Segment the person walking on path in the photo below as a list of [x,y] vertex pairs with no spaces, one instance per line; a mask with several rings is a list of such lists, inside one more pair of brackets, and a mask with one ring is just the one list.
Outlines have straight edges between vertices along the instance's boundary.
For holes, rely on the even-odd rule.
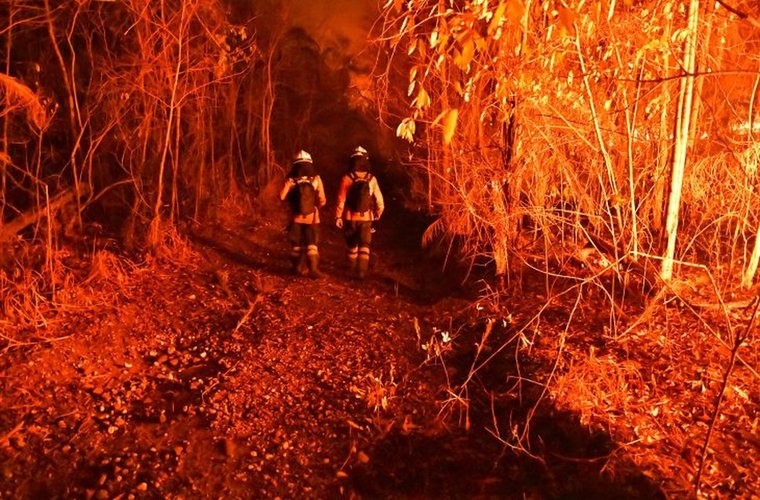
[[384,200],[377,179],[372,175],[367,150],[358,145],[353,151],[350,158],[350,170],[342,179],[339,189],[336,210],[336,226],[344,231],[347,247],[347,255],[351,272],[361,279],[365,278],[369,265],[373,221],[379,220],[384,210]]
[[326,204],[326,198],[323,184],[313,164],[311,156],[308,152],[301,150],[294,157],[291,172],[287,177],[280,193],[280,200],[289,202],[291,214],[291,220],[288,230],[288,240],[291,246],[291,263],[293,272],[297,274],[304,274],[308,268],[309,277],[316,278],[320,277],[318,244],[319,236],[319,208]]

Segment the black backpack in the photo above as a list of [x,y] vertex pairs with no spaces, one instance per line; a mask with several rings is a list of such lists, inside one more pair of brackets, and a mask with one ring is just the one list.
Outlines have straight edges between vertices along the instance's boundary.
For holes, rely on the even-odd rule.
[[370,182],[372,178],[372,175],[368,173],[361,179],[355,172],[351,172],[348,176],[352,179],[352,184],[348,190],[346,202],[348,208],[351,212],[360,213],[366,212],[371,209]]
[[290,201],[291,207],[294,213],[300,215],[311,215],[316,209],[316,191],[313,184],[313,177],[300,177],[295,179],[295,186],[290,193]]

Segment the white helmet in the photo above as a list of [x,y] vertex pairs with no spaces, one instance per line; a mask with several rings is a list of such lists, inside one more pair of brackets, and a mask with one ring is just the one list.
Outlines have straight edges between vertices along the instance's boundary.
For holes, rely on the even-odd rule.
[[300,150],[295,156],[293,160],[293,163],[301,163],[303,162],[312,163],[312,159],[311,155],[307,152],[303,150]]
[[366,149],[361,146],[357,146],[353,151],[351,155],[352,158],[357,157],[362,157],[366,158],[368,157],[368,153]]

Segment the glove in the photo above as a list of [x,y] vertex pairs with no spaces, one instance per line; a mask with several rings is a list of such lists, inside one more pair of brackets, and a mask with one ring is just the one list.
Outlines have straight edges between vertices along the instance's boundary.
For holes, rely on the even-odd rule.
[[342,218],[338,217],[335,221],[335,226],[340,229],[342,229],[344,226],[344,222]]

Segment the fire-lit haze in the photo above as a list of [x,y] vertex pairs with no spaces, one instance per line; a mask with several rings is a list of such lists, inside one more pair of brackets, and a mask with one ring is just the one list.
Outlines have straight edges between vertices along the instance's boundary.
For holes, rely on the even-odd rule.
[[282,0],[293,25],[302,27],[325,47],[333,46],[343,48],[348,54],[355,54],[364,49],[366,45],[369,32],[379,13],[377,0]]

